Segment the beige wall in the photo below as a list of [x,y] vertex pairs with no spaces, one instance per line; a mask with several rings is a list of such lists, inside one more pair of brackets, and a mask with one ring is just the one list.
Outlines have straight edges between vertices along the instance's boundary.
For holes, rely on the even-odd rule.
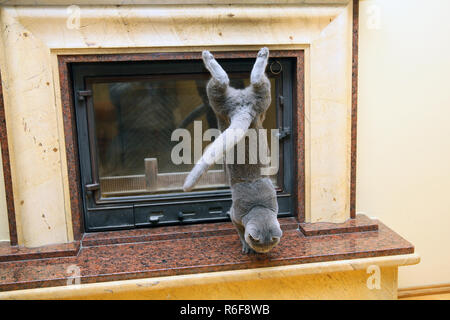
[[358,143],[357,194],[357,210],[379,218],[390,227],[413,243],[422,257],[421,264],[399,269],[399,288],[450,282],[450,174],[450,0],[423,1],[419,0],[372,0],[360,2]]
[[3,174],[3,167],[1,164],[2,162],[1,153],[0,151],[0,241],[9,241],[9,233],[7,215],[6,203],[5,192],[5,188]]

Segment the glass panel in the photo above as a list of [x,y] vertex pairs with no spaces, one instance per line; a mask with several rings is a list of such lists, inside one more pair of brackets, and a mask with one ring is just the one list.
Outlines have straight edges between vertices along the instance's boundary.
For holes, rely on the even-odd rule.
[[[217,122],[214,114],[208,103],[205,88],[210,75],[186,75],[147,77],[143,78],[95,79],[92,84],[95,119],[101,197],[111,197],[176,192],[180,192],[186,175],[192,169],[193,164],[174,164],[171,159],[171,150],[180,141],[171,141],[172,132],[178,128],[186,128],[194,138],[194,121],[201,121],[202,133],[209,128],[217,128]],[[196,190],[214,190],[227,188],[227,181],[222,165],[215,164],[200,180]],[[271,79],[272,85],[272,104],[267,113],[264,125],[268,130],[276,127],[275,79]],[[230,74],[231,85],[238,88],[248,85],[248,74]],[[204,141],[203,150],[210,142]],[[194,150],[192,138],[190,150]],[[270,147],[270,130],[268,132]]]

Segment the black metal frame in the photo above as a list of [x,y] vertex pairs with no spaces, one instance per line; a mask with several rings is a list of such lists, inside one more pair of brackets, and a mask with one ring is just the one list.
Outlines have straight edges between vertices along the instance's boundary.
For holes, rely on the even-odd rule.
[[[81,186],[83,201],[85,228],[87,232],[188,223],[213,222],[230,220],[227,213],[231,205],[231,193],[229,189],[152,195],[104,198],[100,198],[96,142],[92,100],[89,84],[94,78],[119,77],[158,75],[208,74],[201,60],[178,60],[174,61],[115,62],[93,63],[71,63],[71,72],[73,81],[74,99],[78,140]],[[295,58],[275,58],[269,60],[269,65],[274,61],[279,61],[283,70],[274,76],[267,70],[268,76],[276,77],[276,96],[277,114],[277,124],[285,136],[280,142],[280,172],[282,187],[277,192],[279,207],[279,216],[291,216],[296,214],[294,180],[295,157],[293,135],[289,134],[293,129],[295,82]],[[237,58],[235,59],[220,59],[221,64],[228,73],[250,73],[255,59]]]

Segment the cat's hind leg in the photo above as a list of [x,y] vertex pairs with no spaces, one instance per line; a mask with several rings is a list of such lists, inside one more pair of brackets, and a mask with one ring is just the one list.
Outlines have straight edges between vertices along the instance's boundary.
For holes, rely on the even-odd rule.
[[227,74],[209,51],[206,50],[202,52],[202,56],[205,66],[211,74],[215,84],[223,86],[228,86],[229,84],[229,79]]
[[251,84],[253,85],[257,85],[263,82],[267,81],[267,77],[265,76],[265,72],[268,61],[269,53],[269,49],[265,47],[264,47],[257,53],[257,58],[253,67],[251,74]]

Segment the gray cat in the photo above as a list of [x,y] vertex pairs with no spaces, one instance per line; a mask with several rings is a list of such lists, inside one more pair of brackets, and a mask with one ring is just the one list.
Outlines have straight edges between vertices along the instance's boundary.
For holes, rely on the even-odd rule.
[[[249,128],[260,130],[265,117],[265,113],[271,103],[270,82],[265,74],[269,53],[268,48],[263,48],[259,51],[251,73],[251,84],[244,89],[236,89],[229,86],[229,79],[227,74],[209,51],[203,51],[202,55],[204,63],[212,76],[207,85],[207,93],[210,104],[217,118],[219,128],[223,133],[208,146],[201,158],[186,178],[183,189],[188,192],[215,161],[219,160],[242,139]],[[282,233],[277,217],[278,207],[275,189],[270,179],[266,177],[262,177],[261,170],[263,166],[261,163],[252,164],[248,161],[250,157],[249,148],[245,148],[245,164],[227,164],[226,168],[232,193],[232,206],[230,212],[231,219],[238,232],[245,253],[257,252],[262,253],[268,252],[279,243]],[[231,134],[236,138],[230,139]]]

